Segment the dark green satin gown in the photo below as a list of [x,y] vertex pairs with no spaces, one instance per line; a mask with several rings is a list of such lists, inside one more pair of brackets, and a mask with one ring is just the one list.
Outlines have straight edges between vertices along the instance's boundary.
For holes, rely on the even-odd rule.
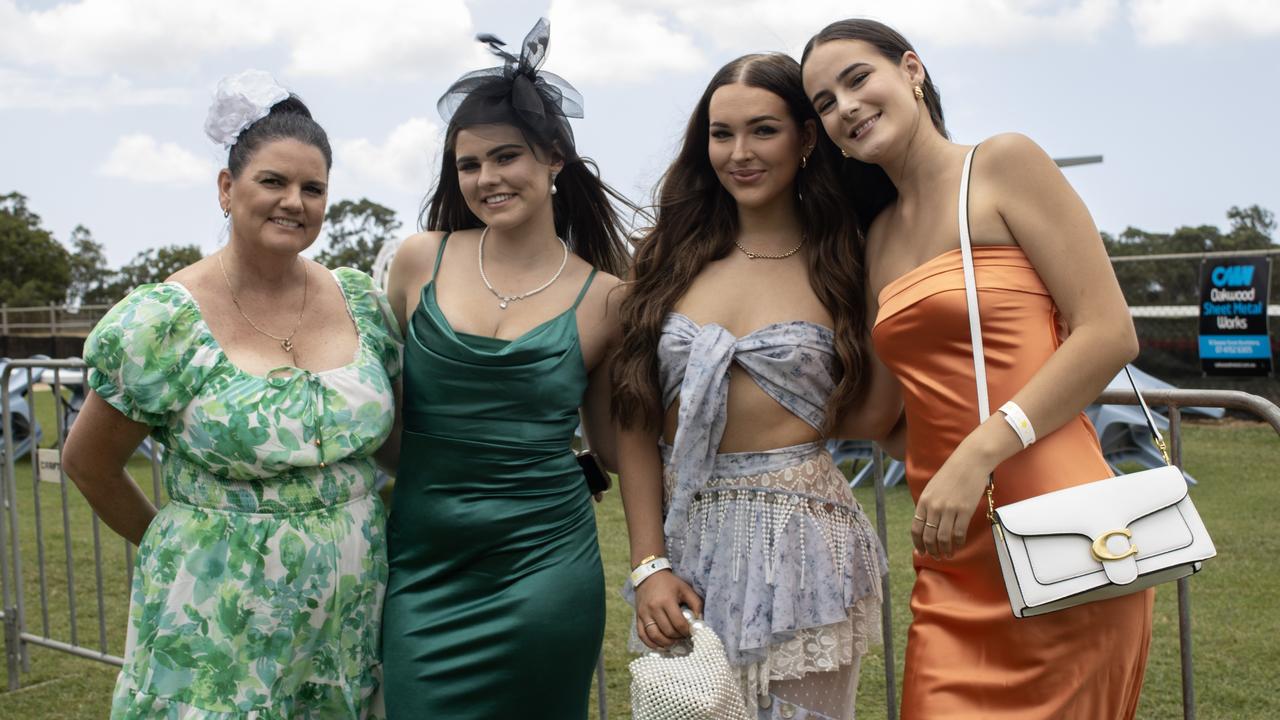
[[[409,324],[404,361],[404,435],[388,530],[390,569],[383,619],[383,666],[388,719],[471,720],[510,718],[569,720],[587,717],[588,694],[605,627],[603,576],[591,499],[570,446],[587,383],[574,312],[595,275],[593,270],[572,308],[511,341],[455,332],[436,304],[433,275]],[[436,258],[438,271],[447,235]]]

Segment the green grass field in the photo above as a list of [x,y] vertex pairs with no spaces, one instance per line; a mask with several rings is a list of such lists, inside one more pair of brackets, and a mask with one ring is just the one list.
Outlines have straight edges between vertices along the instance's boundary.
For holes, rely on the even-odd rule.
[[[1280,576],[1275,572],[1280,540],[1274,532],[1273,511],[1280,497],[1275,468],[1280,467],[1280,441],[1268,426],[1234,423],[1223,425],[1187,425],[1184,432],[1185,467],[1201,481],[1192,493],[1220,553],[1192,582],[1197,707],[1201,718],[1280,718],[1280,698],[1275,691],[1280,658]],[[93,523],[87,507],[72,485],[67,488],[70,535],[63,535],[61,491],[58,485],[40,484],[39,514],[43,527],[49,636],[70,641],[66,543],[70,542],[78,622],[77,641],[96,650],[100,640],[95,588]],[[34,646],[30,651],[30,670],[21,674],[21,690],[0,693],[0,719],[104,718],[117,668],[102,663]],[[619,496],[615,491],[597,509],[609,593],[606,639],[607,695],[611,718],[629,718],[626,637],[631,620],[629,609],[616,592],[629,569],[625,528]],[[1181,717],[1176,594],[1171,585],[1162,587],[1157,598],[1153,643],[1139,717],[1159,720]],[[909,560],[910,497],[900,486],[887,492],[896,671],[900,679],[912,573]],[[44,634],[35,534],[36,507],[30,463],[16,464],[27,632]],[[106,647],[112,654],[122,654],[127,602],[124,541],[101,527]],[[883,654],[879,649],[863,662],[858,717],[868,720],[885,717]],[[130,469],[150,492],[150,464],[139,457]],[[858,490],[859,499],[871,513],[875,502],[870,490]],[[39,405],[45,428],[52,428],[51,409]],[[565,598],[566,613],[572,611],[572,598]]]

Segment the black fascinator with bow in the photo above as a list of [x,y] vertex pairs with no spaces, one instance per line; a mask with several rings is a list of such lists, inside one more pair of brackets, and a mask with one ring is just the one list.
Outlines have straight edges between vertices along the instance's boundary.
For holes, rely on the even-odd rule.
[[459,130],[485,124],[512,125],[520,132],[536,156],[547,150],[564,164],[553,180],[552,206],[556,233],[568,243],[570,250],[595,267],[617,275],[625,273],[627,252],[615,206],[633,208],[631,202],[601,181],[594,162],[577,154],[568,118],[583,118],[583,96],[560,76],[539,69],[547,57],[550,25],[544,17],[529,31],[516,55],[508,51],[502,41],[487,33],[476,37],[504,62],[501,66],[469,72],[453,83],[436,104],[448,127],[439,178],[420,215],[421,228],[443,231],[455,231],[483,226],[461,193],[453,146]]
[[518,56],[505,50],[505,43],[492,34],[479,34],[477,40],[488,45],[492,53],[503,59],[504,65],[469,72],[454,82],[438,101],[437,109],[447,124],[470,105],[490,106],[506,104],[531,128],[546,128],[549,123],[561,125],[568,136],[573,137],[564,118],[583,118],[583,96],[562,77],[539,69],[547,57],[549,38],[549,22],[541,17],[524,39]]

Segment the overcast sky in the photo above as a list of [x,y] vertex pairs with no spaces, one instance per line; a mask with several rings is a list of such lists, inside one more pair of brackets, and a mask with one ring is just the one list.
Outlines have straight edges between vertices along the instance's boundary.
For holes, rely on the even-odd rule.
[[396,209],[407,233],[416,227],[417,209],[438,168],[441,125],[434,103],[449,83],[465,70],[495,64],[473,37],[490,31],[515,46],[540,14],[552,21],[548,69],[565,77],[585,95],[586,119],[574,122],[580,153],[597,159],[605,179],[636,200],[649,199],[653,184],[670,159],[693,104],[715,69],[740,54],[771,49],[798,54],[807,38],[830,21],[859,14],[894,24],[916,45],[941,92],[949,127],[958,142],[974,142],[1004,130],[1027,133],[1055,156],[1105,155],[1105,163],[1065,170],[1103,230],[1117,233],[1129,225],[1162,232],[1180,225],[1223,224],[1228,206],[1256,204],[1280,213],[1277,71],[1280,67],[1280,3],[1269,0],[677,0],[428,1],[92,0],[59,3],[0,0],[0,193],[20,191],[60,241],[79,223],[88,226],[116,266],[149,246],[189,242],[214,250],[225,227],[216,200],[215,177],[226,156],[203,135],[202,124],[217,79],[249,67],[265,69],[305,99],[330,135],[336,153],[329,201],[366,197]]

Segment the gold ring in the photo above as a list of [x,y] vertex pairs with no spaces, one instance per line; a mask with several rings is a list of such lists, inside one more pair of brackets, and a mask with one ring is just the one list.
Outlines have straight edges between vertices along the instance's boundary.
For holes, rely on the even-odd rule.
[[919,515],[914,515],[913,517],[914,519],[922,522],[926,522],[926,518],[918,516]]
[[646,628],[652,625],[658,625],[657,621],[649,621],[641,627]]
[[925,525],[927,527],[937,529],[939,526],[937,524],[933,524],[926,522]]

